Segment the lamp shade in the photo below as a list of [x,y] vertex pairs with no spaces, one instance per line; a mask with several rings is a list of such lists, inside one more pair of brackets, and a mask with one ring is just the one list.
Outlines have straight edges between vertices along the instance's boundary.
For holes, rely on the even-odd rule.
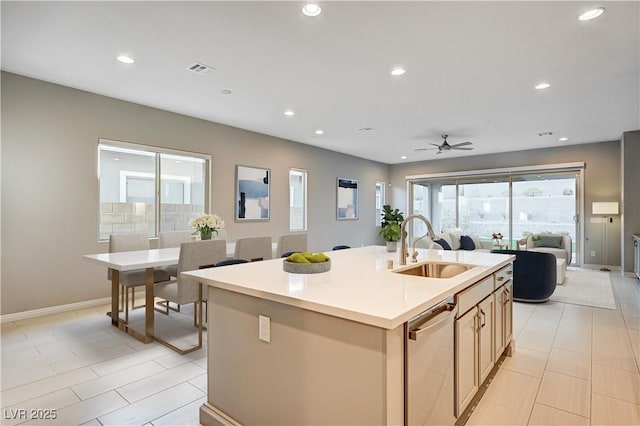
[[592,202],[592,214],[597,215],[613,215],[613,214],[617,215],[619,212],[619,202]]

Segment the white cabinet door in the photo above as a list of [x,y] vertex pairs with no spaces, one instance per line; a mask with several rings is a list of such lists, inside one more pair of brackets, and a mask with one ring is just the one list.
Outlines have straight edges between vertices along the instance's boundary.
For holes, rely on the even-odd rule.
[[455,390],[456,398],[455,404],[456,408],[456,417],[459,417],[479,389],[478,375],[478,337],[477,331],[478,323],[478,308],[474,307],[464,315],[456,320],[455,334],[456,362],[455,368],[456,386]]
[[479,325],[478,329],[479,339],[479,368],[480,378],[479,383],[483,382],[492,370],[494,363],[495,356],[494,347],[494,326],[493,321],[495,308],[494,298],[492,294],[486,298],[478,305],[479,313]]
[[495,329],[494,340],[494,360],[498,360],[505,348],[505,339],[504,306],[505,294],[504,287],[500,287],[493,293],[495,313],[494,322]]

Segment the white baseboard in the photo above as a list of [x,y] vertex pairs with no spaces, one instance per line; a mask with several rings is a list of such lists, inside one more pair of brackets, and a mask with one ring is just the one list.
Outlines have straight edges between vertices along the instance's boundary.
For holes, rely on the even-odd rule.
[[63,305],[50,307],[39,309],[3,315],[0,315],[0,323],[4,323],[9,322],[34,318],[42,316],[72,311],[102,305],[110,304],[111,300],[111,297],[105,297],[105,298],[86,301]]

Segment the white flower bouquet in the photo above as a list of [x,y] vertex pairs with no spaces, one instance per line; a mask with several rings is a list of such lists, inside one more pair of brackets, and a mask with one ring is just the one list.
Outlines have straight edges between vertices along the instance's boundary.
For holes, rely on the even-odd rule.
[[203,214],[189,220],[188,224],[194,228],[198,232],[199,232],[202,240],[207,240],[211,239],[214,234],[217,236],[219,230],[225,227],[225,223],[223,219],[219,216],[214,214]]

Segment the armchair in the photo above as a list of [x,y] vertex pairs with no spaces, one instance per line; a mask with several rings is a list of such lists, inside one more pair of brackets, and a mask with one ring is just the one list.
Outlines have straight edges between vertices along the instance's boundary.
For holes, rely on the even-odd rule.
[[491,253],[512,254],[516,256],[513,269],[513,292],[514,300],[528,302],[544,302],[548,300],[555,290],[556,286],[556,257],[551,253],[538,252],[534,251],[510,250],[492,250]]
[[571,263],[572,253],[572,240],[570,236],[562,234],[552,233],[531,234],[526,240],[526,250],[531,251],[541,252],[554,254],[558,258],[565,260],[565,267]]

